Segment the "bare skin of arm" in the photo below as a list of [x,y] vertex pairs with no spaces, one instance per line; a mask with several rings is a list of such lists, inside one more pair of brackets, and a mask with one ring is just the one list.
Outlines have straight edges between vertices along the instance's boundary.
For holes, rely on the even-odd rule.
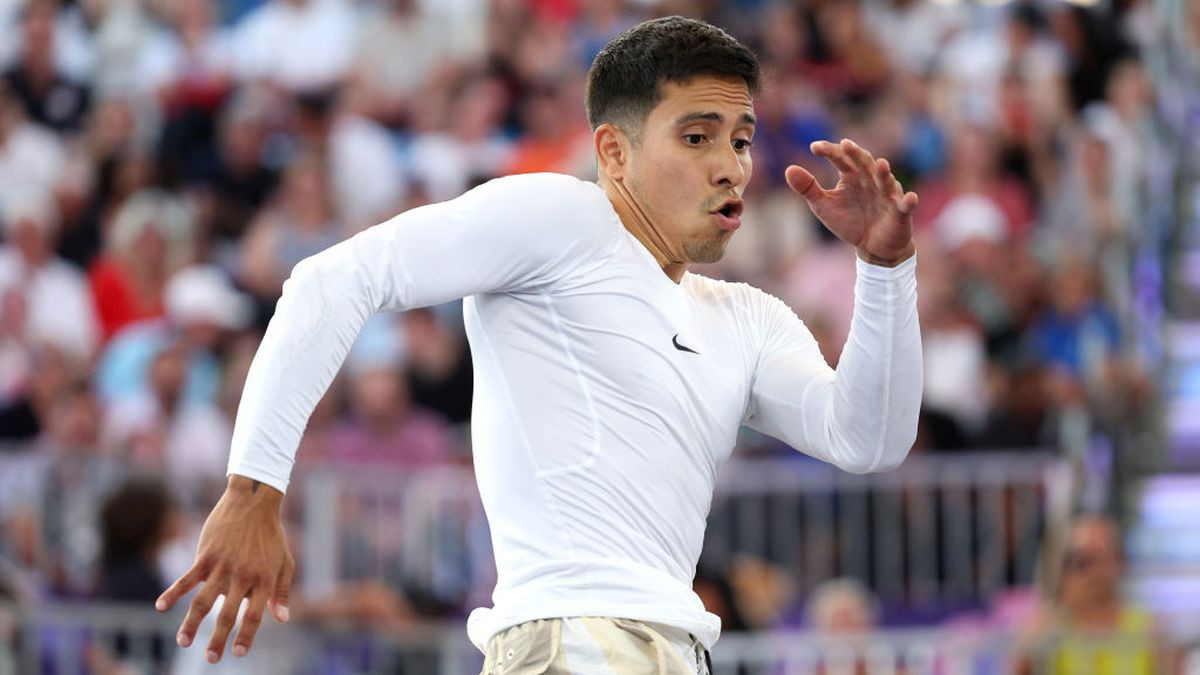
[[289,591],[295,566],[287,543],[280,516],[283,493],[269,486],[242,476],[231,475],[226,490],[206,520],[201,532],[195,564],[159,597],[155,608],[165,612],[194,587],[203,584],[193,599],[176,640],[183,648],[191,645],[201,621],[211,610],[219,595],[226,596],[205,655],[209,663],[216,663],[222,656],[243,599],[249,603],[234,641],[233,653],[239,657],[247,653],[253,644],[255,634],[268,607],[279,622],[287,622]]

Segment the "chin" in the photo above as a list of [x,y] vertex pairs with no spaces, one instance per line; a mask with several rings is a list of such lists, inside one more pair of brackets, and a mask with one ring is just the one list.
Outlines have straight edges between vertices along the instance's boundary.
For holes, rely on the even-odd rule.
[[685,251],[691,263],[700,264],[706,264],[718,262],[723,258],[728,240],[728,238],[721,238],[707,241],[691,242],[685,246]]

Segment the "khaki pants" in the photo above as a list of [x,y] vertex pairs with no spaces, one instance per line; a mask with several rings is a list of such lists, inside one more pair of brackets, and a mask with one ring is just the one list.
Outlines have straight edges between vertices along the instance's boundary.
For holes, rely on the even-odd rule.
[[489,640],[482,675],[709,675],[706,652],[699,642],[684,632],[639,621],[596,617],[575,617],[560,619],[545,619],[526,622],[505,630]]

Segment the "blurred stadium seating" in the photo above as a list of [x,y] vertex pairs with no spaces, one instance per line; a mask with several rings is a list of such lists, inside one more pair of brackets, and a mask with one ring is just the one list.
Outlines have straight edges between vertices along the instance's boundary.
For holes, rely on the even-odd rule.
[[[203,517],[224,487],[224,459],[244,376],[287,273],[299,259],[399,211],[446,198],[499,174],[540,170],[595,176],[582,102],[585,68],[604,42],[640,19],[672,12],[710,19],[753,47],[768,68],[744,226],[723,261],[701,272],[753,283],[784,298],[805,321],[834,365],[849,326],[854,256],[825,232],[783,183],[783,167],[800,162],[829,184],[835,176],[806,150],[812,140],[851,137],[890,163],[922,200],[916,216],[926,387],[918,444],[901,471],[866,477],[844,475],[747,431],[721,477],[695,587],[727,628],[712,657],[719,673],[1200,673],[1200,350],[1200,3],[1174,0],[0,0],[0,673],[200,672],[200,652],[173,647],[177,619],[148,609],[162,583],[187,568]],[[488,601],[495,570],[469,464],[471,369],[457,304],[373,319],[310,424],[284,511],[300,571],[294,624],[266,627],[248,661],[226,660],[233,672],[475,673],[481,658],[465,640],[463,613]],[[1050,620],[1062,607],[1072,521],[1082,513],[1106,513],[1119,525],[1126,563],[1119,577],[1129,615],[1154,618],[1109,635],[1083,637]],[[822,623],[824,597],[845,601],[865,633],[841,634]]]

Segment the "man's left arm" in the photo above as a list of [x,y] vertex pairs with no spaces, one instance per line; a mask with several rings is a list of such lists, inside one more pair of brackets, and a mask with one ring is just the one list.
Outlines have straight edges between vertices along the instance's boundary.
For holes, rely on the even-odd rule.
[[744,421],[748,426],[775,437],[804,452],[853,473],[887,470],[902,462],[915,439],[922,389],[922,354],[916,307],[915,257],[891,268],[873,265],[859,259],[851,329],[836,371],[827,366],[810,331],[782,302],[764,295],[763,318],[764,339],[751,389],[750,404]]
[[877,159],[849,139],[836,144],[822,141],[812,144],[813,154],[827,158],[840,174],[836,187],[825,190],[810,172],[798,166],[788,167],[785,177],[792,189],[805,198],[813,212],[830,231],[855,248],[858,258],[852,326],[836,372],[825,364],[810,333],[794,315],[776,306],[763,318],[764,337],[752,388],[746,423],[848,471],[860,473],[894,467],[903,460],[915,439],[922,389],[923,364],[916,307],[915,248],[912,237],[912,213],[918,202],[916,193],[905,192],[885,159]]

